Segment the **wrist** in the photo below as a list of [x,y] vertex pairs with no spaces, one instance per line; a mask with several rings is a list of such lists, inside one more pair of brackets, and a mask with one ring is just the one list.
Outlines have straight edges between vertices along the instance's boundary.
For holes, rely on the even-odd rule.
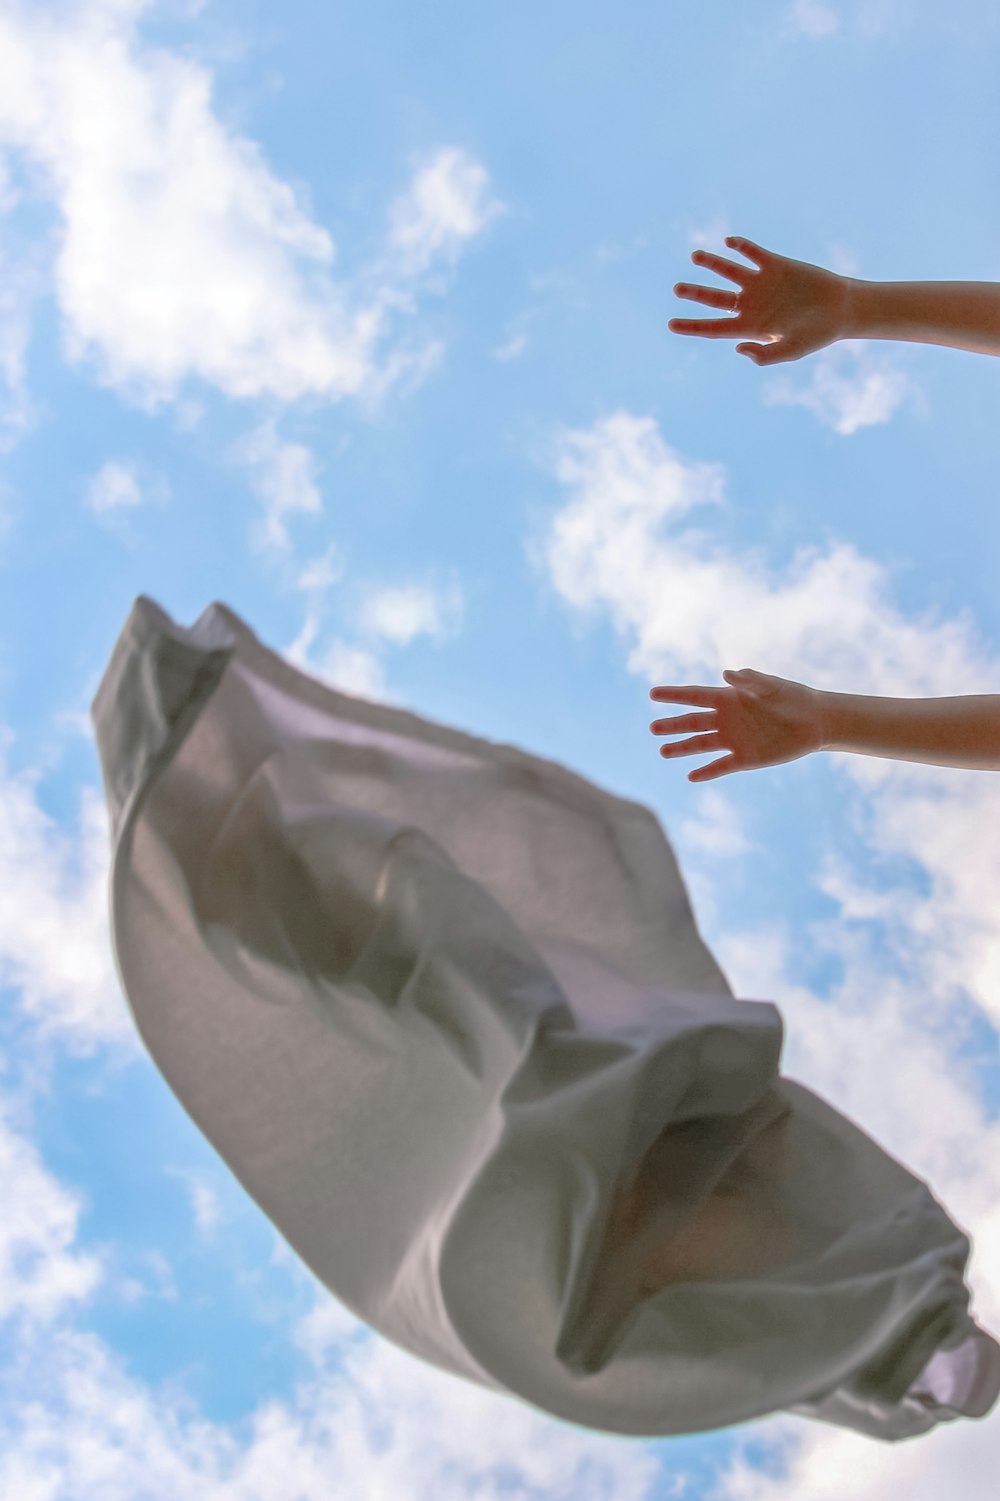
[[814,713],[814,722],[817,751],[837,749],[836,743],[840,730],[836,699],[838,695],[825,690],[812,689]]
[[866,330],[870,314],[871,290],[874,284],[864,280],[842,276],[843,290],[843,298],[841,322],[842,330],[839,336],[842,339],[858,339],[867,337]]

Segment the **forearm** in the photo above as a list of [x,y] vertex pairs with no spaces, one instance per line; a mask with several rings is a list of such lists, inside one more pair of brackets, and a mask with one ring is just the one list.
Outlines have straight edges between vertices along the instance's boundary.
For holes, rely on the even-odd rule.
[[889,698],[819,691],[822,749],[844,751],[953,767],[1000,770],[1000,694],[921,699]]
[[1000,282],[875,282],[847,278],[848,292],[845,338],[902,340],[939,344],[980,353],[1000,355]]

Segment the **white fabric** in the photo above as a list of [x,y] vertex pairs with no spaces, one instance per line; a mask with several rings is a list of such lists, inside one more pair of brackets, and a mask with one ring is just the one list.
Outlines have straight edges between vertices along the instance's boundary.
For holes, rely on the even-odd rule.
[[340,1301],[382,1334],[433,1364],[579,1424],[629,1435],[689,1434],[785,1410],[889,1440],[910,1438],[954,1417],[985,1415],[1000,1393],[999,1347],[970,1317],[964,1276],[971,1245],[924,1184],[817,1094],[779,1074],[783,1021],[771,1001],[736,998],[697,931],[677,863],[654,815],[549,761],[335,691],[287,663],[219,602],[185,628],[143,595],[131,610],[92,705],[112,831],[111,932],[122,986],[148,1050],[185,1109],[299,1256]]

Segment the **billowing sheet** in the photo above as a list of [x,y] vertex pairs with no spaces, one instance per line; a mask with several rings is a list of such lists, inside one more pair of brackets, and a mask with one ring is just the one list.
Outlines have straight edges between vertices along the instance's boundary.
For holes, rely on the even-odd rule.
[[117,971],[143,1041],[181,1104],[304,1263],[357,1317],[424,1360],[583,1426],[630,1435],[691,1434],[786,1410],[888,1440],[906,1439],[961,1416],[985,1416],[1000,1392],[1000,1346],[969,1316],[968,1241],[926,1185],[817,1094],[780,1075],[783,1021],[771,1000],[736,998],[697,930],[677,863],[655,815],[550,761],[333,690],[272,652],[231,609],[215,602],[188,628],[141,595],[123,627],[92,705],[113,841],[110,910]]

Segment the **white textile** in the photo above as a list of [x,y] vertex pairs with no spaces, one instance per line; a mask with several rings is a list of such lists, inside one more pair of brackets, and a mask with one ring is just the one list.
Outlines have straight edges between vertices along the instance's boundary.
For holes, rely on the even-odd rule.
[[654,815],[550,761],[339,692],[293,667],[219,602],[185,628],[142,595],[127,618],[92,705],[112,832],[111,923],[118,973],[144,1043],[181,1104],[302,1260],[355,1315],[422,1359],[575,1423],[624,1434],[656,1436],[710,1430],[784,1410],[888,1440],[907,1439],[953,1418],[985,1415],[1000,1395],[1000,1347],[971,1319],[965,1273],[971,1244],[923,1183],[817,1094],[779,1074],[783,1021],[771,1001],[736,998],[697,931],[676,860]]

